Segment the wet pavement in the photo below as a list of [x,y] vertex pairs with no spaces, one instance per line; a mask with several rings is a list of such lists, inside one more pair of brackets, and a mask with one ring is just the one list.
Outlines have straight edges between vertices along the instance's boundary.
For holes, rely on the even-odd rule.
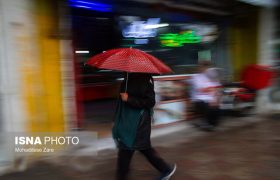
[[[250,117],[253,121],[245,124],[241,124],[242,118],[233,118],[229,120],[231,122],[224,123],[218,131],[214,132],[201,132],[197,130],[191,129],[187,131],[182,131],[159,137],[153,138],[153,144],[162,157],[169,162],[174,162],[179,166],[172,180],[229,180],[233,179],[272,180],[280,179],[280,118],[267,118],[261,117],[259,121],[254,121],[254,117]],[[116,159],[116,150],[104,150],[98,153],[98,156],[84,157],[61,157],[55,160],[50,161],[42,160],[31,165],[26,171],[7,174],[0,177],[1,180],[61,180],[65,179],[72,180],[113,180],[114,178]],[[132,180],[150,180],[155,179],[158,175],[157,171],[137,152],[132,159],[130,178]]]

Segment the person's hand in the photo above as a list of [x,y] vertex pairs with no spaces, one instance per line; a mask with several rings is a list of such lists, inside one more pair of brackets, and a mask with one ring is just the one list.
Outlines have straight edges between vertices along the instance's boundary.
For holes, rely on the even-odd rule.
[[128,93],[120,93],[122,101],[126,102],[128,99]]

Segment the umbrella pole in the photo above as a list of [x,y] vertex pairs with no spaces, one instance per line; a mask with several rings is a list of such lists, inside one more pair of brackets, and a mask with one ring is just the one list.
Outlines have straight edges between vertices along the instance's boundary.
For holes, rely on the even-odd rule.
[[127,92],[128,79],[128,71],[126,74],[126,80],[125,93]]

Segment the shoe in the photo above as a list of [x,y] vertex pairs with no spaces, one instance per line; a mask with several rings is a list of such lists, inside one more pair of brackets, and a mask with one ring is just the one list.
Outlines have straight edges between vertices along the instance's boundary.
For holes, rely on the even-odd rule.
[[177,167],[175,163],[173,167],[169,172],[168,172],[162,175],[161,176],[159,179],[160,180],[169,180],[171,177],[175,172]]

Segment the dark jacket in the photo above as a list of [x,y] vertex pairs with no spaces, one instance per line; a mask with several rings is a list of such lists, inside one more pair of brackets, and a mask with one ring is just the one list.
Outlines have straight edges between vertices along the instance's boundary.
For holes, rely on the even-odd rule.
[[[140,150],[150,148],[151,146],[150,138],[151,130],[151,124],[152,108],[154,107],[155,103],[155,97],[154,86],[152,76],[148,74],[136,73],[130,73],[128,79],[127,91],[128,95],[128,100],[126,104],[134,108],[141,109],[145,110],[138,125],[136,136],[133,148],[132,149],[136,150]],[[125,92],[126,77],[125,79],[121,85],[121,92]],[[126,149],[125,145],[121,145],[118,147]]]

